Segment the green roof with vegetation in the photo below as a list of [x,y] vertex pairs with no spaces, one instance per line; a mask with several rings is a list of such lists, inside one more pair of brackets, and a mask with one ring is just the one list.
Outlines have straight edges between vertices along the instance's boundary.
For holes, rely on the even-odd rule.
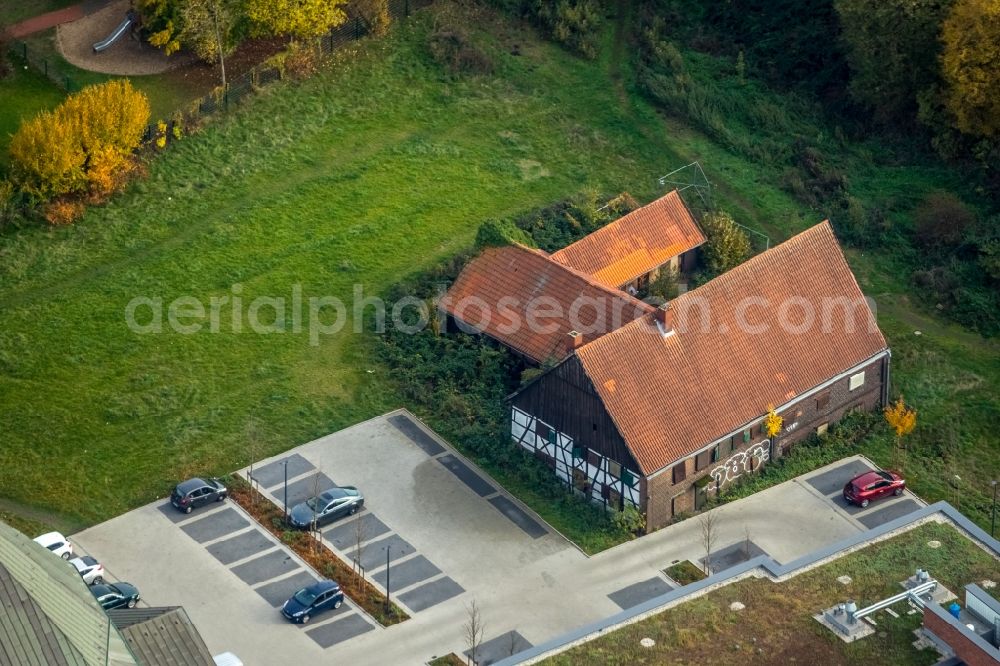
[[[887,655],[892,655],[892,663],[901,666],[933,664],[940,656],[932,650],[919,651],[913,647],[915,629],[921,625],[922,614],[907,614],[905,603],[897,607],[898,619],[884,613],[877,614],[877,633],[852,643],[845,643],[812,616],[850,598],[863,606],[902,591],[899,583],[913,574],[916,567],[924,568],[947,588],[960,595],[964,585],[988,580],[1000,583],[1000,561],[949,523],[929,522],[903,533],[852,552],[778,582],[765,578],[746,577],[690,600],[681,600],[675,605],[638,622],[609,632],[541,662],[548,665],[675,664],[807,663],[811,664],[878,663]],[[640,645],[641,638],[652,638],[656,644],[649,649]],[[745,605],[740,611],[729,608],[733,601]],[[836,579],[846,575],[852,579],[846,586]]]

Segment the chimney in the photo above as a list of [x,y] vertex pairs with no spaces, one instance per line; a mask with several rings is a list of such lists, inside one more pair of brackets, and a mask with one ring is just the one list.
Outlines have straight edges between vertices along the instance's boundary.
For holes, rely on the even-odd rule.
[[654,311],[654,315],[656,322],[661,334],[664,338],[674,335],[676,332],[673,326],[674,315],[672,311],[671,303],[668,301],[661,305]]
[[575,330],[568,331],[568,334],[564,341],[564,352],[563,357],[568,356],[571,354],[583,344],[583,335]]

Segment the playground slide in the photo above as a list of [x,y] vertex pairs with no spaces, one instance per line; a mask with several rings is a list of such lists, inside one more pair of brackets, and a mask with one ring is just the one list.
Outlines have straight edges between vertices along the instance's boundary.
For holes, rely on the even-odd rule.
[[97,53],[101,52],[108,48],[112,45],[127,32],[130,26],[135,22],[136,18],[135,14],[129,11],[125,18],[111,34],[105,39],[93,44],[93,51]]

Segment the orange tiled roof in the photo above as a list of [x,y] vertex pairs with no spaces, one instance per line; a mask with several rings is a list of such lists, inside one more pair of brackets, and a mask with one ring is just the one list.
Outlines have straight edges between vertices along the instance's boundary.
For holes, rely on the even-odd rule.
[[[576,350],[578,357],[644,474],[651,474],[763,415],[769,402],[777,406],[885,350],[886,344],[867,305],[857,308],[854,333],[846,329],[847,309],[834,307],[826,297],[850,299],[852,303],[863,303],[863,296],[827,221],[757,256],[699,288],[675,299],[670,312],[676,333],[664,338],[653,316],[645,316]],[[802,324],[805,302],[814,307],[815,325],[796,333]],[[760,333],[741,332],[740,322],[767,327]],[[768,304],[738,308],[748,298],[765,298]],[[701,318],[697,304],[707,307],[710,316]],[[829,311],[828,326],[822,326],[824,306]],[[781,327],[782,316],[791,326]],[[788,304],[783,316],[782,303]]]
[[[465,267],[440,304],[451,315],[539,363],[551,358],[563,359],[567,354],[565,348],[569,332],[575,329],[583,334],[582,342],[587,342],[651,312],[652,307],[620,291],[606,287],[583,274],[553,261],[543,252],[516,245],[486,249]],[[528,325],[527,308],[532,302],[537,303],[542,317],[547,306],[559,310],[565,316],[535,320],[542,326]]]
[[618,288],[660,266],[675,257],[706,242],[704,235],[675,190],[663,197],[607,225],[552,255],[553,260],[583,272],[609,287]]

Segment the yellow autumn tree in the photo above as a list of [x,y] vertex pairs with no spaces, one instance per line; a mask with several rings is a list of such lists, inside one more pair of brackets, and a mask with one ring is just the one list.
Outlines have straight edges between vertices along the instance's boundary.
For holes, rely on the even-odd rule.
[[764,426],[767,437],[772,438],[779,434],[783,425],[783,418],[775,412],[773,404],[768,404],[768,412],[764,419]]
[[905,450],[902,446],[902,438],[912,432],[916,424],[916,410],[909,408],[905,403],[902,394],[896,402],[888,406],[884,410],[885,419],[893,429],[896,436],[896,444],[894,456],[897,465],[901,467],[901,463],[905,462]]
[[132,167],[131,155],[140,144],[150,113],[148,100],[143,93],[135,90],[127,80],[115,80],[88,87],[69,97],[52,112],[44,112],[23,123],[11,140],[10,149],[12,172],[24,191],[46,200],[69,194],[89,194],[99,198],[111,193],[123,180],[122,175]]
[[942,74],[948,86],[947,106],[955,116],[958,129],[971,135],[988,137],[1000,135],[1000,3],[995,0],[956,0],[942,28],[943,53],[942,58]]
[[347,16],[343,10],[346,0],[246,0],[246,15],[261,32],[277,35],[289,35],[299,39],[315,38],[325,34],[333,28],[346,22]]

